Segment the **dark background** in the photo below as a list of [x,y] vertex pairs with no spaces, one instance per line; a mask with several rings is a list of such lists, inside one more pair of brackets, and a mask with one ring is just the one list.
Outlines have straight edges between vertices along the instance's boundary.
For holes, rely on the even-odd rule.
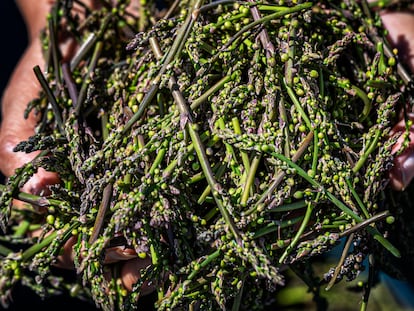
[[27,43],[27,37],[23,21],[13,0],[2,0],[0,3],[0,34],[1,38],[0,57],[0,92],[2,94],[13,69],[22,53]]

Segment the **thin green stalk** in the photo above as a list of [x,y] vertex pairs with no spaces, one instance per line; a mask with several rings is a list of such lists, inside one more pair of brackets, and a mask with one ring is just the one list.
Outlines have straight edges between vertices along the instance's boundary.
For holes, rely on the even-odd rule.
[[284,143],[284,155],[287,157],[291,156],[290,155],[290,147],[289,130],[287,125],[289,121],[287,116],[285,102],[283,97],[281,97],[279,101],[278,109],[279,111],[280,118],[283,123]]
[[238,292],[234,298],[231,311],[236,311],[240,310],[240,308],[242,300],[244,288],[246,276],[246,274],[243,274],[240,281],[241,281],[241,287]]
[[24,237],[27,233],[30,227],[31,223],[29,220],[25,219],[24,219],[20,221],[15,231],[14,232],[13,237],[19,238],[20,237]]
[[[205,189],[197,201],[198,204],[202,204],[205,200],[207,196],[211,193],[211,189],[210,185],[207,185]],[[226,166],[224,165],[220,165],[218,169],[216,175],[218,180],[219,179],[223,176],[224,172],[225,174]]]
[[302,107],[302,104],[300,103],[291,87],[289,86],[285,80],[286,79],[283,79],[283,83],[287,91],[287,92],[295,107],[298,111],[302,118],[305,122],[308,128],[308,129],[312,130],[313,128],[311,122],[309,118],[305,112]]
[[[259,208],[258,207],[271,195],[271,194],[277,187],[283,179],[285,177],[286,173],[285,171],[276,171],[274,178],[273,176],[273,181],[260,197],[256,203],[247,211],[242,214],[246,216],[249,215]],[[310,132],[305,138],[295,153],[292,157],[292,161],[293,163],[297,162],[307,149],[313,137],[313,132]]]
[[364,286],[364,291],[363,298],[361,304],[360,311],[366,311],[367,309],[369,298],[371,291],[371,290],[375,283],[375,277],[374,256],[371,254],[369,254],[368,259],[369,266],[368,275],[368,280]]
[[[240,151],[242,160],[244,166],[244,170],[245,172],[249,171],[250,167],[250,162],[248,154],[243,150]],[[233,117],[232,119],[232,123],[234,131],[236,135],[242,135],[242,133],[239,121],[237,117]]]
[[241,206],[246,206],[248,198],[249,198],[250,192],[253,186],[256,173],[260,163],[261,159],[261,154],[256,154],[258,155],[255,155],[251,163],[249,171],[248,170],[246,181],[244,185],[240,203]]
[[279,231],[281,229],[289,227],[294,225],[301,221],[303,221],[304,217],[303,216],[299,216],[291,219],[269,223],[268,225],[261,228],[254,233],[253,238],[254,239],[256,239],[271,233]]
[[95,46],[96,41],[101,38],[104,34],[105,31],[113,17],[113,13],[109,11],[104,18],[97,33],[91,33],[82,44],[72,59],[70,63],[70,67],[71,71],[74,71],[75,69],[84,58],[90,51],[93,46]]
[[333,275],[330,281],[325,289],[326,291],[330,290],[335,283],[338,275],[345,260],[349,250],[351,246],[353,241],[354,233],[351,233],[347,238],[347,240],[341,254],[341,256],[338,262]]
[[14,251],[0,244],[0,256],[6,257]]
[[[229,144],[225,142],[223,142],[225,146],[227,154],[225,158],[229,161],[231,161],[233,158],[234,161],[238,161],[237,160],[233,147]],[[225,130],[226,128],[223,117],[220,117],[217,121],[218,127],[219,125],[220,130]],[[232,168],[233,172],[237,174],[238,173],[234,167],[235,166],[230,167]]]
[[70,65],[70,70],[74,72],[75,69],[85,56],[95,44],[98,37],[95,33],[91,33],[85,40],[81,45],[74,56],[71,60]]
[[265,16],[254,21],[243,27],[234,35],[228,41],[223,48],[224,50],[228,48],[227,47],[231,46],[234,41],[241,36],[257,26],[260,25],[264,24],[273,20],[278,19],[289,14],[290,14],[302,11],[310,8],[313,4],[314,3],[308,2],[304,2],[306,3],[299,4],[271,14]]
[[363,90],[358,87],[354,85],[352,85],[351,88],[359,98],[363,101],[364,105],[363,110],[359,118],[359,121],[362,122],[368,117],[372,107],[371,101]]
[[152,175],[153,175],[155,170],[160,164],[162,160],[163,160],[167,150],[166,148],[163,148],[159,149],[155,159],[151,167],[150,166],[149,174]]
[[50,39],[50,46],[53,65],[54,70],[57,83],[60,86],[62,82],[61,74],[59,68],[60,55],[58,49],[58,43],[56,39],[56,27],[55,27],[57,23],[57,13],[58,9],[55,5],[52,10],[52,15],[48,20],[48,24]]
[[98,41],[95,46],[95,48],[89,65],[88,68],[87,78],[85,79],[84,80],[78,95],[77,101],[77,104],[75,108],[74,113],[76,116],[79,116],[83,101],[86,95],[86,93],[89,83],[89,81],[88,81],[91,77],[93,71],[94,71],[100,55],[102,51],[103,47],[103,43],[102,41]]
[[[19,192],[15,197],[17,199],[26,203],[28,203],[32,205],[40,207],[53,206],[59,207],[64,205],[67,203],[66,202],[59,200],[53,199],[46,197],[23,192]],[[6,191],[7,191],[7,187],[4,185],[0,184],[0,193]]]
[[[294,237],[287,248],[285,250],[281,257],[279,259],[279,264],[282,264],[286,258],[298,243],[302,234],[303,234],[310,220],[314,207],[313,202],[309,202],[302,222],[300,227],[297,231]],[[319,196],[320,192],[319,194],[318,192],[318,198]]]
[[361,156],[355,165],[352,170],[355,174],[356,173],[361,169],[368,158],[369,155],[374,151],[377,146],[381,133],[381,131],[380,130],[376,130],[374,138],[369,144],[368,148],[366,150]]
[[201,262],[197,268],[193,269],[193,270],[189,275],[187,278],[188,280],[192,280],[197,274],[201,269],[205,267],[215,259],[221,254],[221,250],[219,249],[209,255]]
[[399,250],[393,246],[390,242],[383,237],[375,227],[370,225],[385,218],[390,215],[390,212],[387,210],[372,216],[368,219],[362,221],[358,223],[352,227],[340,233],[340,237],[343,237],[360,230],[364,228],[373,236],[373,238],[383,245],[388,251],[396,257],[399,258],[401,257]]
[[169,7],[167,12],[166,13],[163,17],[164,19],[168,19],[173,13],[174,11],[177,7],[181,0],[175,0]]
[[385,72],[387,68],[387,66],[384,55],[384,45],[382,41],[380,41],[376,43],[377,52],[381,55],[379,55],[378,66],[378,71],[380,75],[383,75]]
[[[212,193],[216,203],[221,213],[223,218],[237,241],[240,242],[241,240],[240,234],[227,208],[222,200],[219,196],[221,187],[215,179],[209,162],[203,146],[199,135],[195,128],[189,119],[186,127],[189,133],[199,160],[200,164],[205,175],[208,183],[212,190]],[[186,106],[185,101],[175,84],[175,79],[171,78],[170,88],[172,89],[173,96],[176,102],[179,106],[182,114],[187,115],[189,114],[188,108]]]
[[320,184],[306,173],[302,168],[297,165],[291,160],[284,156],[280,154],[272,152],[271,155],[281,160],[287,164],[292,168],[295,169],[298,174],[307,181],[313,186],[320,192],[324,193],[332,203],[333,203],[346,214],[358,222],[362,221],[361,217],[357,215],[349,208],[328,191]]
[[276,12],[285,10],[288,7],[284,6],[277,5],[267,4],[269,5],[263,4],[257,4],[258,9],[261,11],[276,11]]
[[346,178],[346,181],[348,186],[350,190],[352,195],[357,202],[357,203],[364,215],[366,219],[370,219],[370,215],[361,199],[357,193],[354,187],[353,187],[349,178]]
[[[33,245],[24,251],[23,252],[21,256],[21,260],[24,262],[28,260],[38,253],[45,247],[49,245],[53,240],[55,240],[58,235],[57,231],[53,231],[42,239],[39,243]],[[78,222],[74,222],[68,228],[65,232],[61,243],[65,243],[67,239],[71,236],[72,232],[75,228],[79,227],[80,224]]]
[[283,206],[278,206],[274,208],[267,210],[267,212],[272,213],[272,212],[276,213],[280,213],[280,212],[284,213],[285,212],[289,212],[294,210],[301,209],[307,206],[307,204],[306,200],[301,200],[299,201],[287,204],[281,205]]
[[397,258],[401,258],[401,254],[399,250],[388,241],[376,228],[371,226],[367,226],[366,229],[373,237],[376,240],[386,248],[391,254]]
[[317,167],[319,159],[319,139],[318,134],[319,130],[320,129],[316,128],[314,130],[314,142],[312,158],[312,165],[311,167],[313,174],[316,174]]
[[60,133],[64,134],[64,128],[60,110],[55,96],[50,88],[48,83],[46,79],[41,71],[40,67],[37,64],[33,69],[36,76],[44,91],[45,92],[50,104],[51,104],[54,115],[55,120]]
[[[163,170],[162,176],[164,179],[169,177],[172,172],[174,169],[178,164],[178,159],[176,158],[172,160],[171,160],[167,167]],[[194,145],[191,143],[189,143],[186,148],[186,152],[185,157],[190,154],[194,151]],[[202,133],[200,136],[202,142],[203,142],[209,138],[207,133]]]
[[99,206],[97,215],[95,217],[95,222],[89,240],[89,244],[93,244],[97,239],[101,232],[104,222],[106,213],[109,208],[112,196],[113,185],[110,183],[111,184],[107,184],[103,191],[102,198],[103,196],[100,206]]
[[192,101],[190,106],[191,110],[195,110],[198,107],[203,103],[207,101],[208,97],[209,97],[216,92],[221,89],[222,89],[225,84],[231,80],[231,76],[225,76],[216,83],[206,91],[206,92],[196,99]]
[[108,120],[108,112],[107,114],[106,112],[102,114],[101,119],[101,127],[102,135],[103,139],[106,139],[108,137],[109,133],[108,126],[107,128]]
[[[322,193],[324,193],[331,202],[346,214],[357,221],[359,223],[363,222],[362,218],[354,213],[354,212],[338,199],[334,195],[328,191],[320,184],[312,178],[300,167],[294,163],[286,157],[280,154],[272,153],[273,156],[283,161],[296,170],[298,174],[306,180],[317,189]],[[373,236],[373,238],[383,245],[391,254],[398,258],[401,256],[400,252],[386,239],[385,239],[375,227],[367,226],[366,230]]]
[[[173,159],[163,171],[162,176],[165,179],[169,177],[173,171],[174,169],[178,164],[178,159]],[[192,144],[191,144],[187,146],[187,154],[190,154],[194,149],[194,145]]]

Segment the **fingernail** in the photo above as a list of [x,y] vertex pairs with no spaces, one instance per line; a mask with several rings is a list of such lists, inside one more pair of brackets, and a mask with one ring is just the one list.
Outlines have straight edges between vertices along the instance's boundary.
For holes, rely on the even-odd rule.
[[410,153],[410,154],[405,160],[402,166],[401,175],[402,190],[405,190],[408,186],[412,180],[414,176],[414,153]]

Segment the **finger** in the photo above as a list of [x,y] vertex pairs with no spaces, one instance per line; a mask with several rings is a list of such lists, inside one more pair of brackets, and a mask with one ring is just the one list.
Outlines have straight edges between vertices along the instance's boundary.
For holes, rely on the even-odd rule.
[[56,173],[47,171],[42,168],[39,168],[36,174],[33,175],[26,184],[22,187],[22,191],[25,192],[41,196],[46,196],[50,194],[49,186],[60,183],[59,175]]
[[113,263],[119,261],[129,260],[134,258],[138,258],[136,253],[133,249],[125,247],[126,246],[117,246],[115,247],[107,248],[105,254],[105,258],[104,262],[107,264]]
[[[131,291],[134,285],[139,279],[141,275],[140,271],[148,267],[151,263],[151,258],[139,259],[141,258],[136,258],[127,261],[123,263],[121,270],[121,276],[122,282],[125,288],[129,291]],[[141,290],[141,295],[146,295],[154,291],[154,287],[145,282]]]
[[[389,175],[390,185],[394,190],[401,191],[405,190],[410,183],[414,177],[414,124],[409,129],[408,146],[401,154],[397,155],[397,154],[403,147],[404,142],[407,138],[403,135],[400,135],[392,149],[392,154],[396,155],[394,162],[393,168],[390,170]],[[398,123],[394,127],[391,134],[394,135],[405,133],[406,129],[406,125],[405,118]],[[414,114],[408,114],[409,120],[414,121]]]
[[390,11],[383,11],[381,14],[381,18],[385,28],[388,30],[388,36],[391,43],[395,48],[397,48],[402,61],[410,68],[411,72],[414,72],[414,53],[413,55],[414,47],[414,13],[407,11],[398,11],[394,12]]
[[61,254],[58,256],[57,261],[55,264],[56,267],[66,269],[73,269],[74,267],[74,256],[73,247],[77,241],[77,236],[73,236],[68,239],[68,240],[63,246]]
[[[401,120],[396,124],[395,124],[390,133],[390,135],[394,135],[400,132],[401,133],[405,131],[406,129],[406,119],[409,120],[411,120],[413,123],[414,125],[414,113],[407,113],[407,118],[401,118]],[[411,130],[413,130],[414,132],[414,127],[412,125]],[[400,148],[400,145],[397,145],[398,149]]]
[[399,156],[395,158],[393,167],[389,173],[390,186],[395,190],[400,191],[404,191],[412,181],[414,177],[414,149],[409,147],[404,153]]

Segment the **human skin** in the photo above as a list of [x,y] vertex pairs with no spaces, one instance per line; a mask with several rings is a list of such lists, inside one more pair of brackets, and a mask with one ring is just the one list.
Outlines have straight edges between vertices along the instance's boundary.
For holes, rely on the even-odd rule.
[[[392,45],[397,48],[402,58],[401,60],[412,73],[414,73],[414,11],[406,12],[395,12],[385,11],[380,14],[384,25],[389,30],[389,39]],[[400,155],[395,158],[393,167],[389,173],[389,178],[390,186],[397,190],[404,190],[412,180],[414,176],[414,126],[411,126],[409,135],[410,141],[408,148]],[[400,134],[405,131],[406,126],[404,118],[395,125],[391,134],[396,135]],[[401,137],[393,148],[392,152],[396,154],[399,150],[403,140]],[[408,120],[414,121],[414,113],[409,111],[408,116]]]
[[[15,0],[25,22],[28,34],[28,45],[25,51],[13,72],[2,98],[2,114],[3,118],[0,128],[0,170],[6,178],[12,175],[16,169],[33,159],[37,153],[14,152],[13,148],[20,142],[32,136],[39,117],[33,111],[26,120],[24,116],[24,111],[31,100],[38,97],[41,88],[34,75],[33,68],[38,64],[42,69],[45,62],[42,54],[40,37],[40,33],[46,25],[46,17],[55,1],[48,0]],[[120,247],[107,250],[106,264],[118,261],[122,262],[121,273],[121,279],[126,289],[131,291],[133,284],[139,279],[139,269],[147,267],[150,263],[150,259],[139,259],[135,252],[127,248]],[[47,186],[60,182],[57,174],[53,172],[48,172],[41,168],[23,187],[21,191],[39,195],[48,195]],[[72,247],[75,240],[73,237],[64,247],[64,255],[59,257],[59,261],[57,265],[63,268],[73,268]],[[60,45],[63,61],[71,58],[76,48],[75,42],[70,38],[61,38]],[[88,7],[92,8],[96,6],[93,0],[83,0],[82,2]],[[143,292],[150,292],[151,288],[144,288]],[[81,7],[78,14],[82,14]]]
[[[13,149],[17,144],[33,135],[38,116],[31,112],[27,120],[23,116],[28,102],[37,97],[40,90],[40,86],[33,73],[33,67],[37,65],[41,67],[45,64],[41,51],[40,32],[45,25],[46,17],[54,1],[42,0],[16,0],[28,28],[29,43],[27,48],[14,71],[2,99],[2,114],[3,118],[0,128],[0,169],[6,177],[11,176],[15,170],[35,157],[36,153],[27,154],[22,152],[14,152]],[[396,47],[402,48],[401,43],[406,43],[403,51],[405,56],[404,61],[413,73],[414,71],[414,15],[409,13],[382,12],[383,23],[388,27],[390,40]],[[397,190],[404,190],[414,176],[414,126],[411,135],[413,142],[406,151],[395,159],[394,166],[389,173],[390,186]],[[120,255],[112,260],[125,260],[122,272],[122,280],[126,288],[130,289],[139,276],[138,270],[149,265],[149,259],[140,260],[129,252],[121,253],[118,248],[113,255]],[[37,194],[47,194],[47,186],[59,182],[57,174],[40,169],[23,187],[21,191]],[[76,47],[69,38],[60,43],[63,57],[69,58]],[[73,264],[70,257],[72,243],[68,243],[65,247],[67,256],[61,258],[61,265],[69,267]],[[405,130],[404,121],[400,121],[394,128],[393,135]],[[87,6],[94,7],[93,1],[84,1]],[[394,147],[393,152],[397,152],[400,142]]]

